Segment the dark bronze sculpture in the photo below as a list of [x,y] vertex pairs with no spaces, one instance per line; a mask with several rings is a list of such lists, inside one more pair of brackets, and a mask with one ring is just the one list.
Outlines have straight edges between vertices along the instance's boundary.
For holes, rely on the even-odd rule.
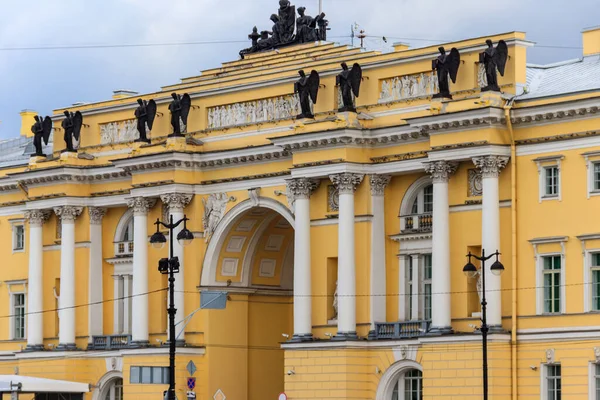
[[359,97],[360,87],[362,80],[362,67],[357,63],[354,64],[351,70],[350,70],[345,62],[341,64],[342,68],[342,72],[336,77],[336,83],[340,88],[342,95],[343,105],[340,105],[339,110],[341,112],[351,111],[352,112],[356,112],[355,103],[355,98]]
[[496,48],[493,47],[493,42],[489,39],[485,41],[488,46],[484,53],[480,53],[480,62],[484,64],[487,78],[487,86],[481,89],[481,91],[500,91],[500,88],[498,84],[497,71],[500,72],[500,76],[504,76],[506,63],[508,58],[508,48],[506,43],[502,40],[499,41]]
[[137,120],[137,129],[140,135],[136,142],[141,142],[150,143],[150,140],[147,136],[147,132],[152,130],[154,120],[156,116],[157,110],[157,106],[155,100],[145,101],[147,100],[138,99],[137,101],[139,105],[135,112],[135,116]]
[[66,152],[76,152],[73,145],[73,140],[79,141],[82,125],[83,127],[83,117],[80,111],[73,112],[65,111],[64,113],[66,118],[62,122],[62,127],[65,131],[64,136],[64,140],[66,144]]
[[299,17],[296,19],[296,8],[291,4],[289,0],[280,0],[277,14],[272,14],[270,18],[274,24],[271,31],[262,31],[260,36],[256,27],[253,28],[252,33],[247,36],[253,42],[251,47],[240,51],[240,56],[243,58],[248,54],[266,50],[270,50],[297,43],[306,43],[321,40],[326,40],[328,27],[328,22],[325,18],[325,14],[321,13],[316,19],[305,14],[305,7],[298,8]]
[[448,75],[454,84],[455,84],[460,64],[460,54],[456,48],[452,48],[448,55],[443,47],[439,47],[440,54],[437,59],[433,60],[432,64],[432,68],[437,71],[439,87],[439,93],[432,96],[435,98],[446,98],[453,99],[450,93]]
[[311,72],[310,76],[306,76],[305,71],[301,70],[299,71],[300,79],[295,83],[294,90],[299,96],[302,113],[296,117],[299,118],[314,118],[311,103],[316,105],[320,82],[320,78],[318,72],[314,70]]
[[52,130],[52,122],[49,116],[46,116],[43,120],[41,116],[35,115],[35,122],[31,129],[34,134],[34,139],[33,143],[35,147],[36,152],[31,156],[43,157],[47,156],[43,153],[42,144],[42,140],[45,145],[48,145],[49,138]]
[[169,109],[171,113],[171,124],[173,128],[173,132],[169,137],[179,137],[183,136],[182,133],[186,130],[188,117],[190,111],[191,105],[191,99],[189,94],[179,95],[175,93],[172,93],[173,100],[169,106]]

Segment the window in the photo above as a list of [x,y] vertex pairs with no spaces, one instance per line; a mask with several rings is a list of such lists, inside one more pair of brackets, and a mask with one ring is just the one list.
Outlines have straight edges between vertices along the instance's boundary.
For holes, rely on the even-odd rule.
[[418,370],[411,370],[406,372],[403,376],[401,376],[396,385],[392,394],[392,400],[423,400],[423,391],[422,372]]
[[416,318],[413,314],[413,304],[414,288],[414,284],[413,280],[414,274],[413,257],[408,257],[407,262],[407,274],[408,296],[408,308],[407,312],[408,320],[412,320]]
[[13,327],[12,338],[15,340],[20,340],[25,339],[25,293],[14,293],[12,295],[13,309],[12,313],[14,318]]
[[561,365],[546,365],[546,400],[561,400]]
[[429,185],[420,191],[414,201],[411,212],[413,214],[432,213],[433,209],[433,185]]
[[132,366],[130,369],[130,384],[169,384],[169,367],[158,367],[136,366]]
[[592,292],[592,302],[591,311],[600,311],[600,253],[594,253],[590,256],[592,256],[591,270]]
[[123,400],[123,380],[121,379],[115,379],[111,384],[106,390],[104,397],[104,400]]
[[559,170],[558,166],[552,166],[548,167],[545,167],[544,170],[545,188],[544,197],[554,197],[558,196],[559,190]]
[[593,191],[600,191],[600,162],[595,162],[597,163],[593,163],[593,175],[592,179],[593,183],[592,188]]
[[595,364],[597,365],[593,365],[594,369],[594,373],[595,391],[595,398],[596,400],[600,400],[600,364]]
[[544,294],[544,313],[561,313],[561,279],[562,257],[558,255],[556,256],[547,256],[543,257],[543,276],[544,288],[543,286]]
[[13,251],[23,251],[24,249],[25,242],[24,235],[25,237],[25,232],[24,225],[18,224],[20,225],[13,225]]
[[432,317],[432,254],[426,254],[423,258],[424,262],[423,285],[423,291],[424,295],[423,302],[424,306],[423,315],[425,320],[430,321]]

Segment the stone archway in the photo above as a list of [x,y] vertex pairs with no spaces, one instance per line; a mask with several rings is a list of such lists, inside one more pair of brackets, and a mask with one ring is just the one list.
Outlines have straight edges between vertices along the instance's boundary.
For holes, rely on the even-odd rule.
[[[107,394],[109,400],[123,400],[122,393],[123,380],[123,376],[122,372],[118,371],[110,371],[103,376],[99,381],[97,387],[92,394],[92,400],[103,400],[107,399]],[[116,389],[118,389],[120,383],[120,388],[121,397],[115,396]]]
[[376,400],[391,400],[394,389],[399,379],[409,371],[414,370],[422,371],[422,366],[417,362],[409,360],[403,360],[391,365],[382,376],[379,383],[376,394]]

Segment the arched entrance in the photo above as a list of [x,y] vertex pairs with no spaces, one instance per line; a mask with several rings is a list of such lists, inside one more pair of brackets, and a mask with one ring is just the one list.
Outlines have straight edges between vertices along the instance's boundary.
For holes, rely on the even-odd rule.
[[293,331],[294,219],[287,207],[272,199],[259,198],[255,201],[247,200],[237,205],[224,216],[211,237],[203,264],[201,287],[227,291],[230,299],[225,310],[207,312],[207,325],[204,331],[206,344],[208,370],[214,372],[210,394],[220,390],[230,398],[276,398],[284,389],[284,353],[280,345]]
[[394,364],[383,374],[378,387],[376,396],[376,400],[423,400],[423,394],[422,367],[416,362],[407,360],[398,362]]
[[100,380],[98,384],[98,389],[93,392],[92,399],[95,400],[123,400],[123,377],[121,372],[116,371],[112,371],[103,376]]

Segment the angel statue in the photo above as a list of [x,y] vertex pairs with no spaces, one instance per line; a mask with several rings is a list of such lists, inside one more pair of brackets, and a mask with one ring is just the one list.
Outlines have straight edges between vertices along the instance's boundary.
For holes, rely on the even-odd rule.
[[34,134],[34,139],[33,143],[35,147],[36,153],[31,156],[43,157],[47,156],[43,153],[42,144],[42,140],[45,145],[48,145],[49,138],[52,130],[52,122],[49,116],[46,116],[43,120],[41,116],[34,116],[36,123],[30,128]]
[[80,111],[76,111],[75,113],[67,111],[66,110],[64,114],[66,118],[62,122],[62,127],[65,131],[64,136],[64,140],[66,144],[66,152],[76,152],[73,145],[73,140],[79,141],[82,125],[83,127],[83,117]]
[[487,80],[487,86],[482,88],[481,91],[500,91],[500,88],[498,84],[497,71],[500,72],[500,76],[504,76],[506,63],[508,58],[508,50],[506,42],[500,39],[495,49],[493,46],[493,42],[489,39],[485,41],[488,46],[484,53],[480,53],[480,63],[484,64]]
[[440,54],[437,59],[433,60],[432,64],[432,68],[437,71],[439,86],[439,93],[432,96],[435,98],[444,98],[453,99],[450,93],[448,75],[454,84],[455,84],[460,64],[460,54],[456,48],[451,48],[450,54],[446,54],[444,47],[439,47]]
[[145,101],[147,100],[137,99],[139,106],[135,111],[135,116],[137,120],[137,129],[139,133],[139,137],[135,142],[143,142],[150,143],[150,139],[147,137],[147,133],[152,130],[153,124],[156,116],[157,110],[157,106],[155,100]]
[[179,137],[183,136],[182,133],[186,131],[188,118],[191,106],[191,99],[189,94],[179,95],[175,93],[172,93],[173,100],[169,106],[169,109],[171,113],[171,124],[173,128],[173,132],[169,137]]
[[300,79],[295,84],[294,90],[299,96],[301,108],[301,114],[296,117],[299,118],[310,118],[314,119],[311,103],[316,105],[320,82],[320,78],[318,72],[314,70],[311,72],[310,76],[306,76],[305,71],[301,70],[299,72]]
[[354,64],[351,70],[350,70],[345,62],[341,63],[342,71],[336,78],[336,83],[340,88],[342,95],[343,105],[340,105],[339,112],[345,112],[347,111],[356,112],[355,104],[355,98],[359,96],[360,87],[362,79],[362,69],[358,63]]
[[205,241],[209,242],[219,223],[225,214],[227,203],[232,199],[225,193],[217,193],[215,194],[210,194],[207,199],[202,199],[204,210],[203,222]]

